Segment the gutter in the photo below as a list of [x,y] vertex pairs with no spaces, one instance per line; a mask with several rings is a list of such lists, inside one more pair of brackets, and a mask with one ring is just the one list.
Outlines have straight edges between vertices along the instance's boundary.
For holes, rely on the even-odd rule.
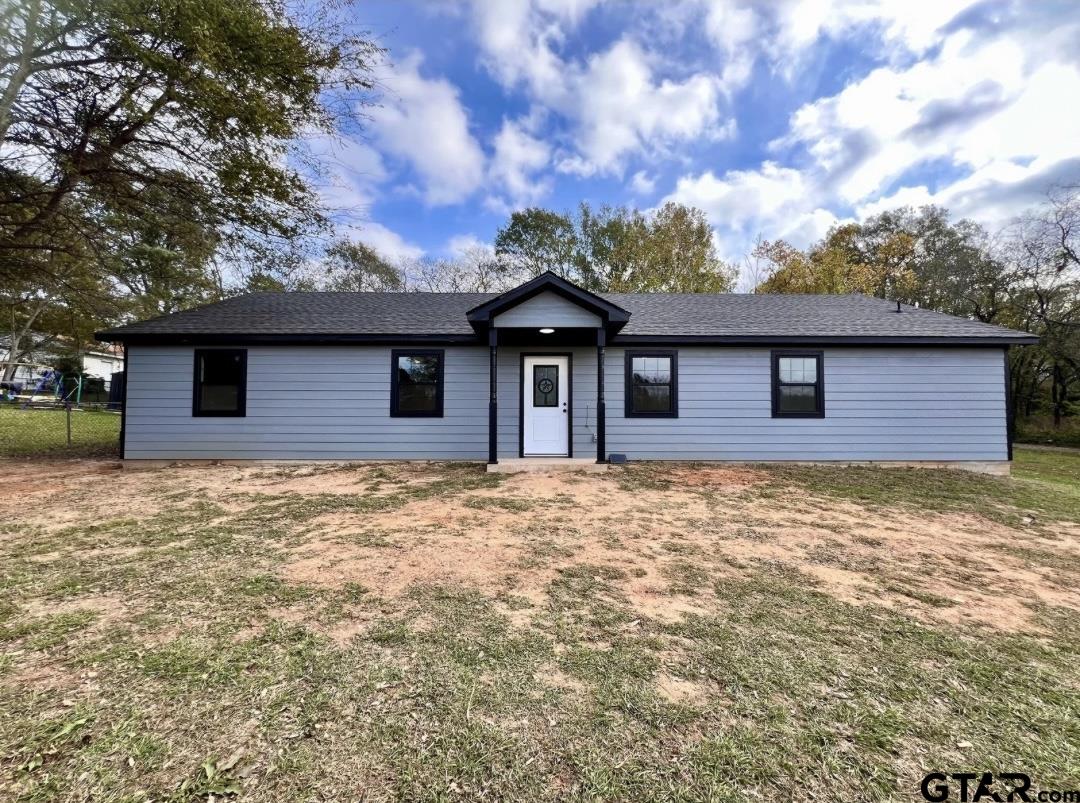
[[[995,347],[1038,344],[1038,336],[1019,334],[1015,336],[858,336],[694,335],[616,335],[608,343],[609,347],[630,346],[774,346],[807,345],[864,346],[978,346]],[[95,333],[94,338],[103,342],[118,342],[131,345],[393,345],[405,344],[485,346],[484,342],[475,334],[367,334],[345,333],[307,334],[182,333],[145,333],[107,330]]]

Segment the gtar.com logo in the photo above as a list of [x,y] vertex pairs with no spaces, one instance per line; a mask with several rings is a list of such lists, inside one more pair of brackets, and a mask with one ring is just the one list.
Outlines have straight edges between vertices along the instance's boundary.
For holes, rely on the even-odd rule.
[[954,800],[963,803],[976,803],[980,801],[996,801],[1000,803],[1010,803],[1017,801],[1047,803],[1080,803],[1080,790],[1032,790],[1031,778],[1025,773],[959,772],[931,772],[924,777],[920,786],[922,797],[932,803],[943,803]]

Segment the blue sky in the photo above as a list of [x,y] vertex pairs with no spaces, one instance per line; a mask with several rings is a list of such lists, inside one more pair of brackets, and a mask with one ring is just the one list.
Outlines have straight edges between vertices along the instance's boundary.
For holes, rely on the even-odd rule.
[[1080,179],[1080,2],[781,0],[754,3],[685,0],[651,3],[620,0],[433,0],[426,2],[366,2],[353,7],[356,24],[373,32],[390,53],[380,71],[381,99],[365,129],[342,142],[318,146],[331,152],[335,169],[323,188],[342,234],[366,241],[390,257],[450,255],[466,246],[487,246],[512,210],[534,205],[567,210],[582,200],[651,208],[669,199],[701,207],[712,223],[721,255],[739,261],[758,236],[806,245],[836,223],[906,204],[937,203],[996,228],[1033,202],[1052,184]]

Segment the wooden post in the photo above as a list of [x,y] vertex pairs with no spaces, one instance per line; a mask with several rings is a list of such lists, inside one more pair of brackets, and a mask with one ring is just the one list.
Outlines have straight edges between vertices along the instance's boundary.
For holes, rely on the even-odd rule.
[[604,379],[606,333],[604,328],[597,328],[597,456],[596,463],[607,463],[606,444],[606,415]]
[[489,417],[488,426],[489,430],[488,437],[489,441],[488,448],[488,464],[498,464],[497,455],[497,330],[494,326],[489,331],[489,348],[490,354],[489,377]]

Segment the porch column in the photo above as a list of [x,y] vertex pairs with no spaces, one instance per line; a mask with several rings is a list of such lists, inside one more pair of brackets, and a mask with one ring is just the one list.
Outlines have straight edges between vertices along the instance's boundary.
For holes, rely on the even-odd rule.
[[604,373],[606,334],[605,328],[601,327],[597,329],[597,456],[596,463],[607,463],[606,444],[606,409],[605,404]]
[[497,464],[497,334],[498,330],[494,327],[490,327],[488,336],[490,356],[489,379],[489,390],[488,451],[488,464]]

